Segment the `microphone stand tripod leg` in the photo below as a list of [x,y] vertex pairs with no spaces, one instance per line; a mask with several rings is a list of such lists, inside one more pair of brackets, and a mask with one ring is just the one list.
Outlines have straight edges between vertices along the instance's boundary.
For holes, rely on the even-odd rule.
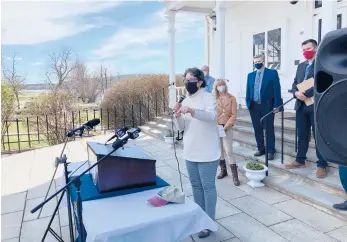
[[82,211],[82,201],[80,191],[81,182],[79,176],[76,180],[75,178],[74,184],[76,188],[77,194],[77,213],[79,228],[78,228],[79,230],[80,242],[85,242],[84,228],[83,224]]
[[52,232],[50,233],[60,242],[64,242],[51,227],[51,225],[59,208],[61,202],[64,196],[65,192],[66,191],[63,191],[56,206],[52,216],[51,217],[46,229],[43,237],[41,241],[42,242],[44,242],[48,232]]
[[[74,242],[74,237],[73,226],[72,215],[70,199],[70,193],[68,188],[67,187],[66,192],[67,206],[68,210],[69,228],[70,238],[71,242]],[[64,164],[64,168],[65,180],[66,184],[69,182],[68,178],[68,174],[69,174],[67,166],[68,166],[68,164],[65,160]]]

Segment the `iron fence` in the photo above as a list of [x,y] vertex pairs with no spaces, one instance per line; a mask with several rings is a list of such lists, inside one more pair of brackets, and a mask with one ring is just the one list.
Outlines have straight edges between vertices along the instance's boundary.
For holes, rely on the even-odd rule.
[[73,129],[82,125],[88,120],[98,118],[100,119],[100,125],[96,126],[91,132],[87,131],[83,136],[91,136],[101,134],[106,131],[116,129],[124,126],[133,127],[140,126],[147,122],[152,120],[156,117],[161,115],[168,111],[168,98],[167,86],[157,91],[143,95],[134,103],[126,103],[128,102],[118,103],[112,108],[85,109],[68,112],[64,112],[35,116],[30,116],[4,121],[5,128],[1,136],[2,153],[20,152],[25,150],[63,143],[65,135],[68,130]]

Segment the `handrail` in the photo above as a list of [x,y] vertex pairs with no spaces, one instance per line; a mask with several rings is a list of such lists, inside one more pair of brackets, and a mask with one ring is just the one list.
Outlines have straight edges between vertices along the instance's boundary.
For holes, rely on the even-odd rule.
[[[283,165],[284,155],[284,111],[282,111],[281,114],[281,162]],[[276,112],[277,112],[283,107],[294,99],[296,98],[294,97],[293,97],[278,107],[274,109],[265,115],[260,119],[260,122],[264,129],[264,127],[263,122],[267,117]],[[267,132],[265,128],[265,166],[268,167],[268,151],[267,136]],[[268,171],[266,171],[266,176],[268,176]]]

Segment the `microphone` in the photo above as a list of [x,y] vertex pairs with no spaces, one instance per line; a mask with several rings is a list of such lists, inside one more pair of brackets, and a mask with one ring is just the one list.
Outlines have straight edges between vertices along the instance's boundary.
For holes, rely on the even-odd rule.
[[178,103],[181,104],[186,97],[187,96],[183,94],[183,95],[180,96]]
[[125,126],[125,127],[120,128],[116,130],[115,129],[115,134],[105,142],[105,144],[116,137],[120,138],[123,137],[126,133],[126,132],[129,128]]
[[118,149],[122,147],[123,145],[127,143],[128,139],[135,139],[139,137],[139,132],[140,134],[141,130],[140,128],[133,128],[128,131],[127,130],[127,134],[120,138],[117,138],[115,142],[113,142],[112,146],[114,149]]
[[82,135],[84,129],[87,128],[89,130],[93,129],[92,128],[100,123],[100,119],[93,119],[86,122],[86,123],[79,127],[71,130],[69,132],[68,130],[67,136],[70,137],[74,136],[77,131],[79,131],[82,133],[79,135]]

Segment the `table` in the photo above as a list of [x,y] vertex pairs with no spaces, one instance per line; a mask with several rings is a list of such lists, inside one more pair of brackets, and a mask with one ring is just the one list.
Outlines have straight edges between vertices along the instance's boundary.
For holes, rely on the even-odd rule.
[[[153,207],[147,203],[147,200],[155,195],[161,188],[121,196],[87,201],[83,201],[83,218],[84,226],[87,232],[87,242],[178,242],[187,238],[189,235],[194,234],[204,229],[209,229],[213,231],[217,231],[218,226],[198,205],[188,198],[184,204],[171,204],[161,207]],[[69,165],[75,167],[82,163],[74,163]]]

